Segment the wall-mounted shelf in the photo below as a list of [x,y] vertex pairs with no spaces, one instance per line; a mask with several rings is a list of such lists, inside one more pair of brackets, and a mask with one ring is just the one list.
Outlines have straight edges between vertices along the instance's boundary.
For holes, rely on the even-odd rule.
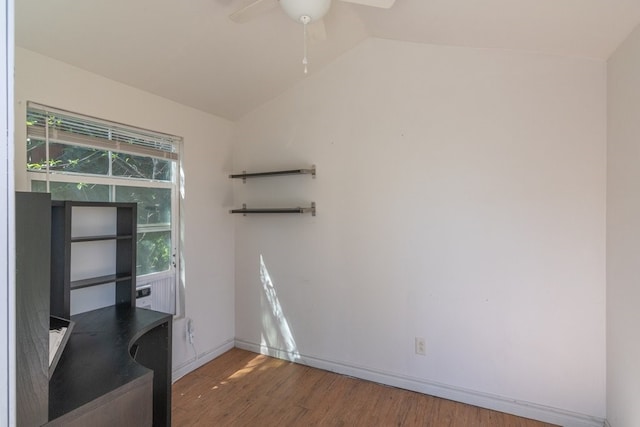
[[277,208],[247,208],[245,203],[241,209],[236,209],[230,210],[230,213],[240,213],[244,215],[251,214],[275,214],[292,213],[296,213],[301,214],[310,213],[314,216],[316,216],[316,205],[314,201],[310,207]]
[[307,174],[312,176],[314,179],[316,175],[316,168],[313,164],[312,167],[308,169],[299,169],[283,170],[263,172],[248,173],[244,171],[240,174],[230,174],[228,178],[241,179],[245,182],[247,178],[253,178],[268,177],[288,175],[300,175]]
[[[316,205],[314,201],[310,207],[293,207],[271,208],[247,208],[246,204],[243,204],[241,209],[234,209],[230,210],[230,213],[235,214],[242,214],[245,216],[248,214],[289,214],[293,213],[300,214],[311,213],[312,216],[316,216]],[[291,175],[311,175],[315,180],[316,172],[316,168],[314,164],[309,169],[295,169],[248,173],[244,171],[240,174],[233,174],[229,175],[230,178],[241,179],[245,182],[247,178],[254,178],[280,176]]]

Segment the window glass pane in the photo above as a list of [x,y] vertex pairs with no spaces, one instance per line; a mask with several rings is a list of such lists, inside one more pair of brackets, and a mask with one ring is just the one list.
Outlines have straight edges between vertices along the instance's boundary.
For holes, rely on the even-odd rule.
[[143,229],[145,225],[164,225],[168,228],[171,222],[171,190],[162,188],[135,187],[125,186],[116,186],[116,202],[138,202],[138,227]]
[[[107,175],[109,169],[108,152],[96,149],[57,143],[50,143],[49,148],[49,167],[50,171],[83,173],[88,174]],[[27,169],[32,170],[42,170],[46,169],[46,147],[44,141],[31,138],[27,140]]]
[[27,141],[27,170],[41,170],[45,169],[46,155],[45,141],[29,138]]
[[[109,201],[109,186],[105,185],[77,183],[50,182],[51,197],[55,200],[92,201],[104,202]],[[46,192],[46,182],[33,180],[32,183],[32,191],[37,192]]]
[[141,178],[154,180],[171,181],[172,177],[172,161],[165,160],[149,157],[137,156],[124,153],[114,153],[112,155],[112,174],[115,176],[120,176],[136,178]]
[[152,232],[138,233],[137,238],[137,274],[141,275],[169,270],[171,261],[171,231],[162,231],[160,232]]

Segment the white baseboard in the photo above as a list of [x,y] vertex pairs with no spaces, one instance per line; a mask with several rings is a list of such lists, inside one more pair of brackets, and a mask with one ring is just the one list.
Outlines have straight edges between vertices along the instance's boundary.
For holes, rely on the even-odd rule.
[[461,388],[396,374],[374,370],[369,368],[298,354],[293,355],[288,352],[278,349],[265,347],[258,344],[236,339],[235,346],[242,349],[300,363],[308,366],[404,389],[498,411],[567,427],[602,427],[606,424],[604,419],[528,402],[516,400],[481,392]]
[[233,348],[234,348],[234,340],[231,339],[224,342],[224,343],[217,347],[204,353],[198,354],[196,358],[191,359],[185,363],[175,368],[172,373],[172,384],[187,374],[202,366],[226,352]]

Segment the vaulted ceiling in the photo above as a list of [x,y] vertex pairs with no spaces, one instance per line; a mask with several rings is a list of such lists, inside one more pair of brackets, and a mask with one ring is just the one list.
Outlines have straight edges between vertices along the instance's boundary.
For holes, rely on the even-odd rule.
[[[277,8],[272,9],[247,23],[240,24],[230,21],[229,14],[254,0],[106,0],[84,1],[62,0],[16,0],[16,45],[109,78],[233,121],[303,79],[303,29]],[[423,43],[484,48],[514,49],[605,60],[640,22],[640,0],[397,0],[392,9],[378,9],[334,0],[326,21],[327,40],[312,41],[309,46],[309,73],[312,74],[367,37],[376,37]]]

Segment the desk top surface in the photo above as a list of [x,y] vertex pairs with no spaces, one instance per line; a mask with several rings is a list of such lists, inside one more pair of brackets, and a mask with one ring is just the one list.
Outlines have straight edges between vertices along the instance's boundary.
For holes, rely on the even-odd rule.
[[49,383],[49,419],[53,420],[99,397],[103,396],[140,378],[152,374],[151,370],[135,362],[129,352],[130,347],[145,333],[164,323],[172,321],[172,315],[149,310],[124,306],[112,306],[72,316],[75,326]]

